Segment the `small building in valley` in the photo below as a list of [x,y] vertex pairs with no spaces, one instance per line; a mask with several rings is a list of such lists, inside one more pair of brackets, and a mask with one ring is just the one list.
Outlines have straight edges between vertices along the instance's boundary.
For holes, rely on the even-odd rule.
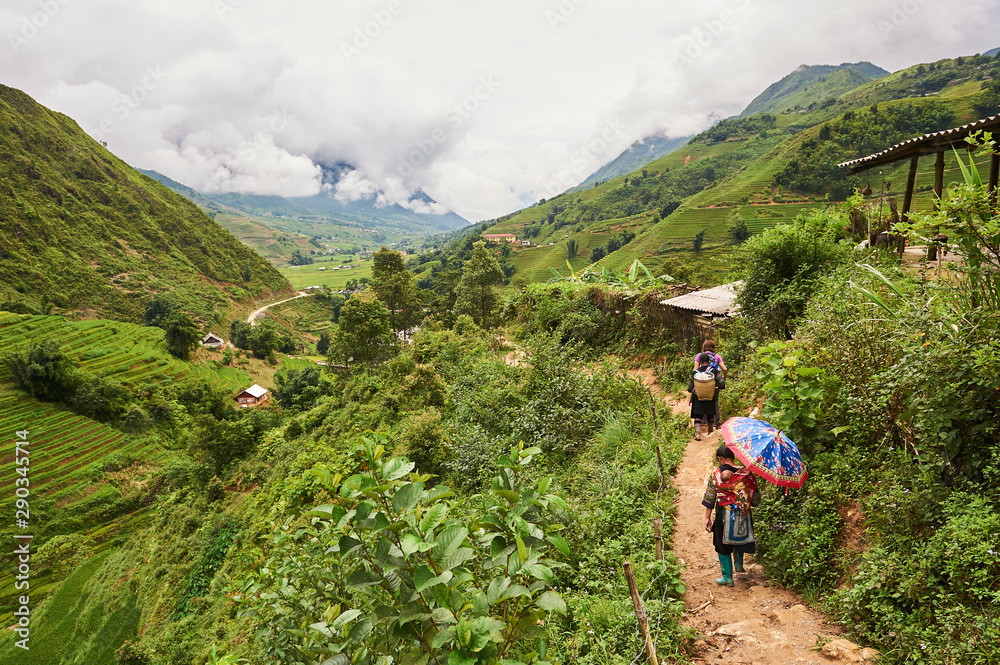
[[202,346],[213,349],[222,348],[226,345],[225,341],[220,337],[212,333],[208,333],[201,341]]
[[256,384],[240,392],[235,398],[241,408],[258,406],[269,402],[270,394],[268,390]]
[[484,234],[482,238],[489,243],[501,243],[505,242],[510,243],[517,243],[516,234]]

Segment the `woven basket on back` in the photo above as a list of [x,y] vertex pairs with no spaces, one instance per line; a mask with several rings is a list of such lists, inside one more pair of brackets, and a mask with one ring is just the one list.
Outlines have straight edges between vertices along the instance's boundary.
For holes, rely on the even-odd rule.
[[699,400],[705,401],[714,399],[716,384],[715,377],[712,373],[706,372],[699,372],[694,375],[694,380],[695,392]]

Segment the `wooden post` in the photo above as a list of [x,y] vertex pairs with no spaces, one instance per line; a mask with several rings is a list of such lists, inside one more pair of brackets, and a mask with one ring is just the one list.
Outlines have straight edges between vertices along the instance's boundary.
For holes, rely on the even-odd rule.
[[630,562],[626,561],[623,565],[639,626],[644,640],[646,653],[649,661],[651,665],[659,665],[655,649],[649,629],[648,622],[638,590]]
[[661,452],[660,448],[657,444],[656,449],[657,460],[661,481],[662,484],[665,481],[663,464]]
[[[904,199],[901,220],[904,223],[908,222],[908,214],[910,210],[915,186],[915,182],[919,158],[919,154],[915,154],[911,157]],[[901,258],[905,247],[905,238],[900,238],[899,243],[899,254]]]
[[[934,188],[935,200],[934,209],[938,210],[940,200],[943,194],[943,181],[945,161],[944,156],[944,151],[939,151],[936,155]],[[927,252],[927,258],[931,263],[937,259],[938,248],[936,240],[932,240],[928,245]],[[935,237],[939,232],[940,226],[935,226]]]
[[654,521],[654,530],[655,550],[656,558],[659,562],[663,560],[663,546],[661,528],[661,519],[657,517]]

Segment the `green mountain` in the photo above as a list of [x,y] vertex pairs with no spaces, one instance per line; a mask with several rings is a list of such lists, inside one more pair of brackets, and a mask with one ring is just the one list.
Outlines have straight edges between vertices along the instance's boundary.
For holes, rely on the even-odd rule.
[[691,136],[672,138],[660,135],[648,137],[634,143],[613,160],[606,164],[589,176],[579,185],[577,189],[599,182],[625,175],[680,148],[690,140]]
[[27,312],[54,311],[138,322],[149,300],[159,292],[173,292],[184,308],[203,319],[253,298],[290,290],[288,283],[272,266],[201,212],[194,204],[131,168],[88,136],[72,119],[43,107],[21,91],[0,85],[0,255],[0,309]]
[[[1000,78],[1000,60],[980,55],[916,65],[861,85],[828,102],[812,102],[806,107],[782,112],[730,118],[692,138],[685,146],[628,174],[585,189],[568,192],[499,219],[484,233],[511,233],[532,245],[512,247],[509,259],[519,278],[533,283],[550,279],[552,269],[566,273],[567,262],[577,272],[596,262],[596,268],[622,269],[638,258],[656,274],[679,274],[689,282],[676,262],[696,264],[704,281],[722,282],[729,277],[730,225],[739,216],[752,234],[838,200],[869,183],[877,193],[883,187],[878,174],[847,176],[837,163],[882,150],[911,137],[967,123],[980,117],[975,108],[983,103],[987,78]],[[919,172],[913,210],[929,210],[933,204],[931,189],[933,169],[926,166]],[[901,196],[907,168],[903,162],[881,171],[889,196]],[[961,178],[958,168],[949,158],[946,164],[946,182]],[[693,239],[704,229],[702,252],[693,252]]]
[[741,118],[767,112],[784,112],[797,107],[801,108],[835,98],[872,80],[886,76],[889,72],[868,62],[838,64],[837,66],[821,65],[812,66],[802,65],[779,81],[771,85],[751,102],[741,114]]

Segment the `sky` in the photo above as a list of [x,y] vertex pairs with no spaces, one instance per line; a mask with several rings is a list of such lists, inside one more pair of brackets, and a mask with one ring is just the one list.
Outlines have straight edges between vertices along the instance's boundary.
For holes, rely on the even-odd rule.
[[[438,213],[450,209],[472,221],[495,218],[576,185],[635,141],[656,134],[687,136],[741,111],[758,93],[800,65],[869,61],[890,71],[925,62],[978,53],[1000,46],[999,0],[684,0],[299,0],[287,3],[235,0],[4,0],[0,13],[0,83],[23,90],[44,105],[69,116],[131,166],[155,170],[200,191],[306,196],[325,191],[344,200],[375,199],[378,205],[398,203],[417,212]],[[337,185],[323,181],[323,166],[349,165]],[[437,204],[414,195],[423,189]]]

